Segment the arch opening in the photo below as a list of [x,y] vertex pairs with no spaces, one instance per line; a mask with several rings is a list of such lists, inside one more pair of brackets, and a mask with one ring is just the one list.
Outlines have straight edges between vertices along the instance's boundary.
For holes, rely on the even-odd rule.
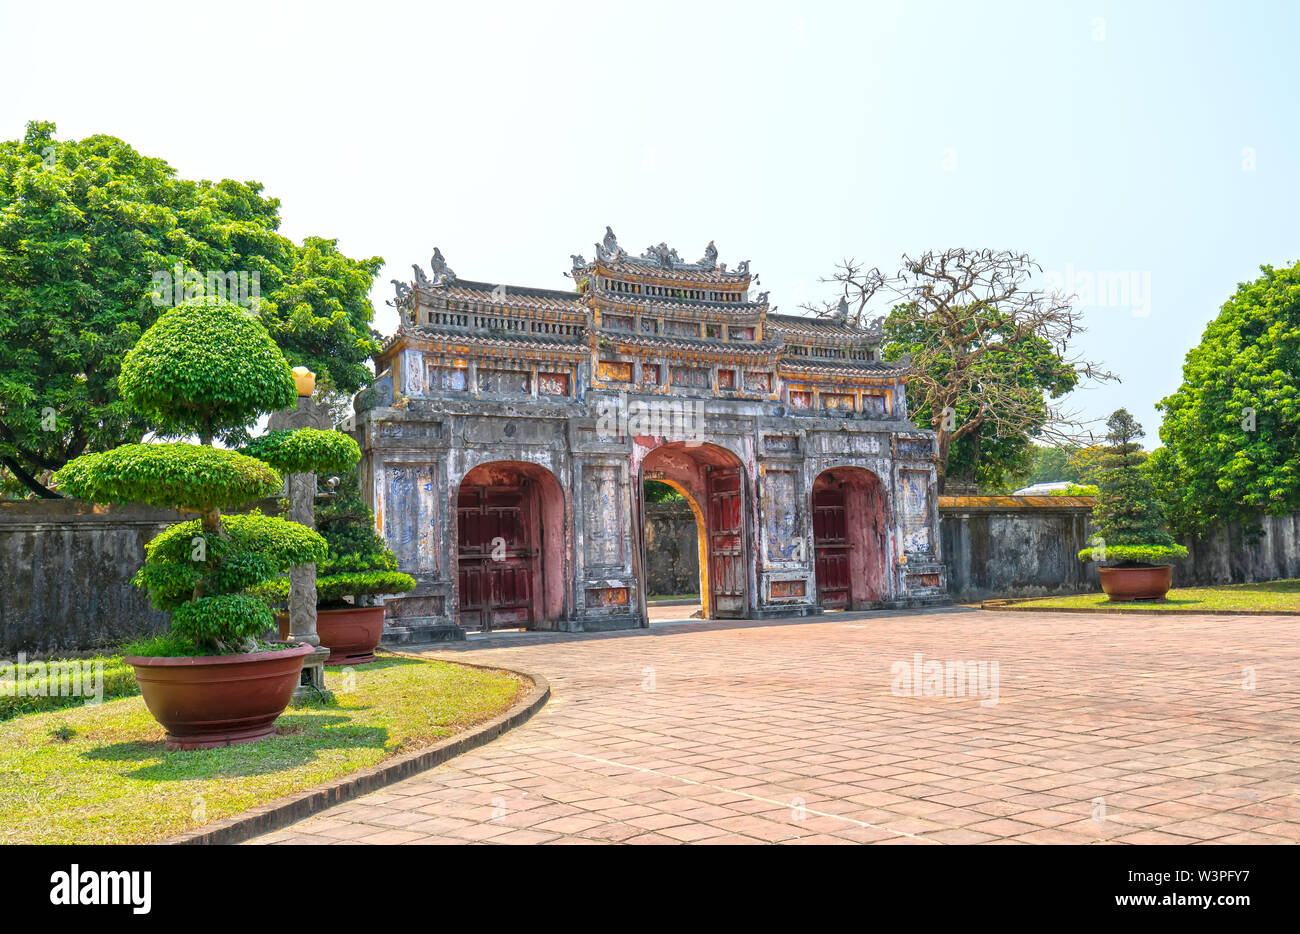
[[739,458],[726,449],[707,443],[670,442],[656,447],[641,462],[641,490],[648,479],[664,483],[683,494],[696,518],[702,615],[706,618],[744,618],[748,607],[748,570],[745,473]]
[[566,616],[566,548],[564,492],[555,476],[543,466],[524,462],[502,461],[477,465],[464,476],[458,488],[456,506],[456,549],[459,623],[463,627],[487,631],[512,628],[550,628]]
[[866,609],[884,600],[888,589],[887,578],[888,531],[884,490],[878,476],[863,468],[846,466],[825,470],[813,481],[812,496],[816,577],[819,603],[825,610]]

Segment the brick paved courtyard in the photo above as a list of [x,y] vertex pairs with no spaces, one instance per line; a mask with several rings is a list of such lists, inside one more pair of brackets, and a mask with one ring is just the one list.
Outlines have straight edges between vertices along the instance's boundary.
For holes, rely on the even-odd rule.
[[[1300,618],[997,613],[957,608],[943,611],[828,615],[815,622],[655,624],[649,631],[595,635],[501,635],[428,656],[531,669],[551,679],[552,701],[524,727],[450,763],[257,839],[255,843],[887,843],[1295,843],[1300,833]],[[997,698],[892,693],[895,661],[910,669],[916,652],[926,660],[997,663]]]

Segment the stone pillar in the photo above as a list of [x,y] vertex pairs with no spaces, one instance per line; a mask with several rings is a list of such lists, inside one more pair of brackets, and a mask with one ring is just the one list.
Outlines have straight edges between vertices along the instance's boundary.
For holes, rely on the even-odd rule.
[[[316,565],[312,563],[293,567],[289,571],[290,587],[288,610],[291,641],[310,644],[316,649],[304,662],[301,681],[294,693],[294,702],[313,697],[329,697],[324,680],[324,665],[330,653],[328,648],[321,647],[316,628],[317,618]],[[314,473],[295,473],[285,477],[289,504],[288,519],[314,529],[314,502],[316,490],[316,478]],[[318,427],[323,414],[310,395],[299,395],[295,409],[282,410],[274,414],[269,427],[276,429]]]

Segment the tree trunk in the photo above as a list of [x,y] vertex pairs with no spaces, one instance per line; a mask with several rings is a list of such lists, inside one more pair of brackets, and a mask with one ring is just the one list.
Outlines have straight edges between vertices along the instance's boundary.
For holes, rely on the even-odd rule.
[[221,522],[221,515],[219,509],[214,507],[211,507],[200,510],[200,515],[201,527],[204,532],[209,534],[213,534],[224,538],[228,537],[225,532]]
[[65,498],[60,494],[47,488],[21,467],[13,458],[7,456],[0,458],[0,462],[25,486],[40,498],[51,499]]
[[937,461],[937,494],[943,494],[945,485],[952,437],[951,432],[941,428],[937,433],[938,448]]

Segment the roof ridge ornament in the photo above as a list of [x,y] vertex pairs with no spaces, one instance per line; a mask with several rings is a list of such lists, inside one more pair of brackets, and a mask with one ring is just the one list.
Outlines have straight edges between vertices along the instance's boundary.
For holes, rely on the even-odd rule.
[[626,253],[619,245],[616,237],[611,227],[607,225],[605,234],[601,242],[596,244],[597,261],[616,262],[626,258]]
[[656,263],[662,268],[670,270],[682,264],[680,257],[675,249],[669,248],[664,241],[658,244],[650,246],[639,258],[644,261],[651,263]]
[[715,268],[717,264],[718,251],[713,240],[710,240],[705,250],[704,255],[696,264],[711,269]]
[[448,266],[439,248],[435,246],[433,250],[433,254],[430,262],[435,284],[439,285],[455,281],[457,277],[455,272]]

